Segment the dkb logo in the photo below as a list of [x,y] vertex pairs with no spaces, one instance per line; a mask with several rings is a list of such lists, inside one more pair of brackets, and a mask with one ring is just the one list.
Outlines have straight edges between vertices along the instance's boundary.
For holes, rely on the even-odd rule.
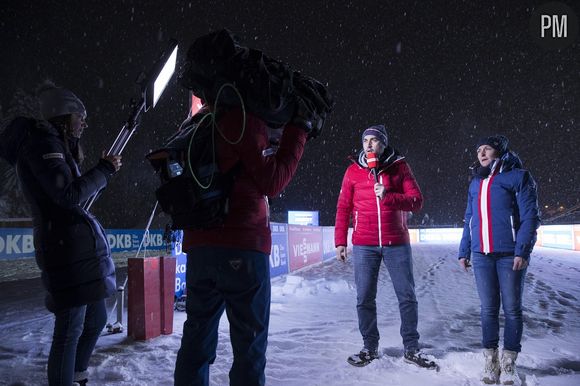
[[570,45],[576,40],[578,33],[578,20],[573,10],[566,4],[559,2],[551,2],[542,5],[534,11],[530,20],[530,33],[533,39],[537,44],[546,49],[561,49]]

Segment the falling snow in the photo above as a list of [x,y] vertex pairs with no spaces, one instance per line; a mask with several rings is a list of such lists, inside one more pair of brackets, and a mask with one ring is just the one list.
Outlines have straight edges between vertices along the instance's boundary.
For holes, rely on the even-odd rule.
[[[320,223],[332,226],[341,179],[351,156],[360,149],[360,133],[367,125],[386,123],[391,144],[406,156],[426,198],[423,210],[439,225],[456,225],[462,222],[470,166],[475,159],[474,146],[479,137],[502,132],[538,182],[540,206],[571,208],[579,203],[578,189],[580,90],[578,43],[558,51],[543,51],[532,42],[527,29],[533,8],[512,2],[493,7],[474,2],[458,1],[446,8],[423,2],[314,2],[306,0],[283,2],[190,1],[174,8],[162,2],[146,2],[105,0],[87,5],[69,0],[37,7],[29,0],[10,0],[0,10],[2,31],[0,71],[2,75],[1,118],[10,117],[20,89],[30,93],[45,77],[74,90],[88,106],[88,126],[83,139],[86,156],[85,169],[95,163],[102,150],[108,148],[128,115],[130,98],[139,97],[138,75],[149,68],[172,36],[181,43],[178,60],[182,60],[189,44],[198,36],[225,26],[238,35],[242,43],[262,50],[326,84],[337,102],[320,138],[308,143],[297,174],[282,196],[271,199],[272,220],[285,221],[287,210],[320,210]],[[152,207],[157,180],[143,158],[148,151],[159,147],[175,131],[188,112],[188,93],[174,80],[155,108],[147,113],[124,153],[123,168],[92,209],[107,227],[143,227],[147,216],[142,209]],[[558,214],[544,209],[544,221]],[[168,218],[162,216],[155,220],[163,227]],[[569,222],[579,219],[573,215],[560,219]],[[1,192],[0,201],[9,199]]]

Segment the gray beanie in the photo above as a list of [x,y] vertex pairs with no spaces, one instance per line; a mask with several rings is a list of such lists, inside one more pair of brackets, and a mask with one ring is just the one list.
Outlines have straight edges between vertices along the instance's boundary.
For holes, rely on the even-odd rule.
[[373,125],[366,129],[362,134],[361,140],[364,141],[364,137],[367,135],[372,135],[376,137],[385,147],[388,146],[388,137],[385,126],[383,125]]
[[83,103],[74,93],[67,89],[54,87],[55,88],[47,88],[41,91],[39,95],[40,108],[42,116],[44,119],[48,120],[55,117],[75,113],[81,114],[85,117],[87,116],[86,109]]

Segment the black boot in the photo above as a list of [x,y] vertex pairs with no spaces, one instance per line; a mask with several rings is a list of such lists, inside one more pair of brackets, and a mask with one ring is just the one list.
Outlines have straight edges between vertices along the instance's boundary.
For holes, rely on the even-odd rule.
[[364,347],[359,353],[351,355],[347,360],[348,363],[354,366],[361,367],[368,365],[371,362],[379,357],[377,350],[370,350]]
[[407,362],[423,368],[439,370],[439,366],[435,362],[435,361],[425,355],[418,350],[408,350],[410,351],[405,351],[404,360]]

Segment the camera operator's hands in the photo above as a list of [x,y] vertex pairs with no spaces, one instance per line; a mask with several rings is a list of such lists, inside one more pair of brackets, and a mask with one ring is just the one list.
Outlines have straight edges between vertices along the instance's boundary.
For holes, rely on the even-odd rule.
[[294,114],[291,120],[292,123],[304,129],[308,135],[308,139],[317,137],[321,133],[327,114],[332,111],[334,103],[327,91],[325,86],[314,79],[304,76],[297,72],[294,73],[295,99],[296,106]]
[[107,155],[106,156],[105,151],[102,151],[102,155],[101,159],[107,162],[111,165],[115,172],[119,171],[122,164],[121,159],[122,161],[122,156],[120,155]]
[[308,135],[308,139],[317,137],[321,132],[324,121],[324,117],[320,117],[314,110],[314,108],[310,102],[296,95],[296,108],[293,116],[291,122],[295,125],[303,129]]

